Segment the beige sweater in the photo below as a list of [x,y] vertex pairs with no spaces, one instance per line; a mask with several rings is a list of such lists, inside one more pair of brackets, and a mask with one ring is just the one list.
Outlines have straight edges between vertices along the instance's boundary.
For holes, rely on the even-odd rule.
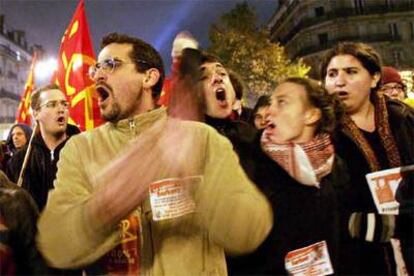
[[[272,211],[266,199],[249,180],[241,168],[229,141],[213,129],[202,123],[181,121],[178,126],[187,134],[195,136],[192,155],[186,158],[186,166],[193,168],[184,177],[198,175],[197,183],[193,184],[192,196],[196,206],[194,211],[176,218],[154,221],[149,198],[141,203],[137,203],[137,209],[133,213],[139,219],[141,231],[139,238],[140,273],[146,275],[195,275],[210,274],[223,275],[227,273],[224,255],[224,250],[237,254],[254,250],[266,237],[272,226]],[[119,244],[122,236],[119,225],[104,225],[96,218],[87,215],[86,204],[100,183],[96,183],[96,175],[127,148],[131,145],[130,141],[144,132],[156,122],[162,122],[159,130],[167,119],[165,109],[161,108],[114,124],[108,123],[92,131],[83,133],[72,138],[61,152],[55,188],[50,194],[48,203],[38,223],[39,230],[38,243],[42,253],[52,265],[61,268],[74,268],[83,267],[93,264]],[[158,180],[177,177],[161,171]],[[111,185],[109,181],[104,185]]]

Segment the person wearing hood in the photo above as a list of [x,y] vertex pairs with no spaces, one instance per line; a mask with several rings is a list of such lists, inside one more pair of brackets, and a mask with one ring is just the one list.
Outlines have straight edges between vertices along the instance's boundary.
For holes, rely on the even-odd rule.
[[170,99],[170,92],[172,84],[174,77],[177,73],[178,68],[179,68],[182,55],[184,49],[188,48],[193,49],[198,49],[199,45],[198,41],[192,36],[190,32],[186,31],[181,31],[175,37],[172,45],[171,56],[172,62],[170,75],[165,78],[163,85],[161,94],[157,102],[158,105],[163,106],[168,106]]
[[13,154],[24,146],[29,142],[32,132],[32,128],[26,124],[18,123],[12,126],[6,141],[9,151]]
[[[69,103],[58,86],[54,85],[49,85],[38,89],[32,94],[31,101],[31,106],[35,120],[37,121],[39,131],[35,135],[32,142],[32,146],[29,159],[23,177],[22,187],[26,189],[31,195],[36,203],[40,211],[43,209],[46,204],[49,190],[53,188],[53,182],[56,176],[57,169],[56,165],[59,159],[59,154],[66,142],[72,135],[80,132],[76,126],[68,125],[69,107]],[[17,152],[9,162],[8,175],[13,182],[17,183],[25,155],[27,151],[28,145],[25,145],[22,149]]]
[[16,151],[20,149],[29,142],[32,132],[31,127],[25,124],[17,123],[12,126],[7,137],[4,149],[4,155],[2,161],[2,166],[5,173],[8,174],[8,168],[9,162],[12,157]]

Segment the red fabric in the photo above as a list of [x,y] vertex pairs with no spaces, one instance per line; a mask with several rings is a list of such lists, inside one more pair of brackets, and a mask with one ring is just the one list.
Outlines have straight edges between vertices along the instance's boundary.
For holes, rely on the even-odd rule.
[[119,225],[121,233],[121,238],[120,243],[103,257],[103,261],[105,268],[106,273],[110,275],[139,275],[140,269],[140,237],[141,239],[140,230],[140,225],[138,217],[135,215],[131,215],[128,219],[122,220]]
[[170,98],[171,83],[171,79],[170,77],[166,77],[164,81],[161,94],[159,99],[158,101],[158,105],[163,106],[168,106]]
[[176,62],[172,64],[171,69],[171,75],[165,78],[163,85],[161,94],[159,99],[157,103],[158,105],[167,107],[169,105],[171,93],[172,83],[173,79],[177,74],[179,67],[179,62]]
[[89,78],[88,73],[89,66],[95,63],[95,56],[91,40],[84,7],[84,1],[80,0],[78,6],[70,23],[63,36],[59,52],[58,61],[58,68],[56,73],[51,82],[56,82],[67,96],[71,104],[69,112],[70,116],[69,122],[77,125],[82,131],[94,128],[103,123],[100,115],[96,97],[94,93],[93,81]]
[[35,66],[37,58],[36,53],[35,53],[32,59],[32,63],[29,72],[28,78],[26,82],[24,92],[21,98],[21,99],[16,116],[16,123],[22,123],[30,126],[31,124],[30,102],[30,100],[31,94],[34,89],[34,83],[35,73],[34,75]]

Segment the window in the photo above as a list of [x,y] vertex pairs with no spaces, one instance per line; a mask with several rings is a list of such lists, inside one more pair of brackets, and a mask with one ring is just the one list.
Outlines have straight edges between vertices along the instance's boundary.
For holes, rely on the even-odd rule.
[[319,44],[322,46],[324,46],[328,44],[328,34],[326,33],[320,33],[319,35],[318,33]]
[[315,16],[318,17],[322,17],[325,13],[324,7],[320,6],[321,7],[317,7],[313,10],[315,11]]
[[395,23],[389,23],[389,32],[392,38],[394,39],[398,39],[399,37],[398,27],[397,23],[393,22]]
[[354,0],[354,4],[355,10],[357,14],[363,14],[364,12],[364,0]]
[[411,22],[410,26],[411,24],[411,39],[414,40],[414,22]]
[[395,1],[391,0],[386,0],[385,3],[386,1],[386,6],[391,9],[392,9],[394,3],[393,2]]
[[393,52],[394,64],[397,68],[400,64],[401,58],[401,51],[397,50],[394,50]]

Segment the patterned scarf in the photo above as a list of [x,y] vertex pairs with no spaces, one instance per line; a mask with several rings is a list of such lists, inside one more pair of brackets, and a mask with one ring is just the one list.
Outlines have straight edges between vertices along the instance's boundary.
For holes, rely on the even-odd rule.
[[[397,167],[401,166],[401,158],[394,138],[391,132],[388,118],[388,114],[386,106],[385,98],[382,93],[375,92],[373,95],[373,101],[375,113],[375,126],[377,130],[391,168]],[[381,168],[376,156],[373,150],[361,131],[358,127],[348,115],[345,114],[343,124],[344,124],[343,129],[344,133],[350,137],[357,145],[365,157],[369,165],[372,172],[380,170]]]
[[295,143],[277,144],[272,142],[263,134],[261,138],[261,146],[263,151],[273,160],[277,163],[292,177],[300,183],[309,186],[319,187],[320,180],[331,172],[334,159],[334,150],[329,134],[322,134],[317,136],[307,143]]

